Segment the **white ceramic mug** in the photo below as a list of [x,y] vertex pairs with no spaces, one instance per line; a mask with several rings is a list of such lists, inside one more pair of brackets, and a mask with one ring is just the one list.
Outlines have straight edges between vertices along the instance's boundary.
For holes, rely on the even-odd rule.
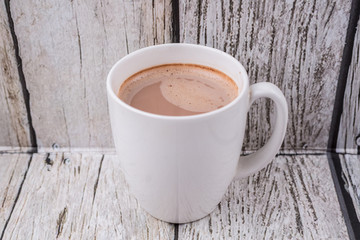
[[[263,82],[250,86],[247,74],[243,66],[233,57],[221,51],[203,46],[188,44],[165,44],[145,48],[135,51],[118,61],[113,67],[107,77],[107,89],[109,109],[113,136],[118,156],[121,162],[121,167],[131,191],[145,210],[153,216],[164,221],[175,223],[184,223],[199,219],[207,215],[217,206],[234,177],[244,177],[252,174],[266,166],[275,156],[281,145],[286,131],[288,111],[285,98],[280,90],[274,84]],[[225,73],[235,81],[239,88],[238,96],[231,103],[217,110],[201,114],[189,116],[166,116],[153,114],[136,109],[123,102],[116,96],[120,86],[128,77],[144,69],[159,65],[172,63],[188,63],[209,66]],[[276,123],[271,137],[263,147],[253,154],[239,158],[244,136],[247,114],[252,102],[261,97],[269,97],[275,102],[276,110]]]

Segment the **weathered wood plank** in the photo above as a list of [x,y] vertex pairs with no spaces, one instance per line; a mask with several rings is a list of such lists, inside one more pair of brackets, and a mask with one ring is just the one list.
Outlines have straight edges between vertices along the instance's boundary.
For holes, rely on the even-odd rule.
[[[174,225],[157,220],[144,212],[140,207],[134,197],[132,197],[126,184],[125,179],[120,169],[120,163],[115,155],[106,155],[104,159],[96,194],[95,205],[93,211],[96,216],[92,220],[93,222],[97,222],[97,231],[95,235],[97,239],[174,239]],[[112,227],[117,226],[115,233]],[[89,234],[89,238],[95,236]]]
[[31,155],[29,154],[0,154],[0,216],[0,236],[2,232],[7,221],[9,217],[19,191],[21,184],[23,181],[25,173],[28,168],[28,163],[30,159]]
[[113,147],[113,143],[109,123],[105,83],[107,73],[115,62],[127,53],[142,47],[159,43],[169,42],[171,33],[171,5],[170,0],[143,1],[72,1],[60,2],[52,0],[44,1],[29,1],[13,0],[11,4],[11,11],[15,24],[15,31],[18,37],[24,72],[31,97],[31,110],[39,148],[50,147],[56,142],[60,147]]
[[345,91],[343,108],[343,112],[341,118],[338,137],[337,146],[339,152],[350,153],[360,153],[357,149],[360,149],[360,59],[360,21],[358,22],[357,31],[355,37],[351,64],[349,68],[347,83]]
[[[155,219],[141,209],[134,198],[130,195],[118,162],[116,156],[105,156],[98,154],[57,153],[49,156],[51,160],[47,160],[47,154],[34,154],[23,188],[4,235],[4,239],[130,239],[174,239],[174,226]],[[63,160],[69,158],[69,163]]]
[[[53,239],[57,237],[63,239],[130,239],[174,239],[174,226],[155,219],[144,212],[130,194],[116,157],[114,155],[67,153],[53,153],[47,158],[48,154],[34,154],[26,179],[4,234],[4,239]],[[204,219],[192,223],[179,226],[179,239],[232,239],[236,237],[250,239],[274,239],[285,238],[298,239],[321,238],[348,239],[346,228],[341,214],[327,161],[326,156],[302,156],[279,156],[264,170],[248,178],[234,181],[216,210]],[[6,167],[0,168],[0,176],[9,187],[0,186],[0,192],[3,197],[6,188],[7,196],[15,196],[28,165],[29,155],[3,154],[0,158],[1,165]],[[358,156],[346,156],[341,158],[346,170],[345,177],[350,186],[349,190],[355,202],[359,200],[357,192],[360,184],[355,174],[360,168]],[[12,208],[13,200],[6,196],[5,206],[1,211],[1,227]],[[63,160],[67,158],[69,162]]]
[[27,147],[31,146],[28,121],[26,107],[25,107],[22,89],[17,68],[14,46],[11,34],[6,10],[4,1],[1,1],[0,6],[0,83],[0,146],[14,146]]
[[214,212],[199,221],[179,226],[179,239],[284,239],[348,239],[347,229],[343,220],[332,179],[326,156],[309,156],[279,156],[265,169],[250,177],[235,181],[231,184],[225,196]]
[[359,176],[360,170],[360,155],[352,155],[347,154],[343,155],[339,155],[342,168],[342,177],[345,182],[345,187],[349,193],[352,199],[353,204],[359,221],[360,221],[360,174]]
[[[275,0],[269,1],[258,0],[254,1],[198,1],[180,0],[180,26],[181,42],[198,43],[214,47],[229,53],[238,59],[248,71],[251,83],[264,81],[273,82],[282,89],[288,101],[289,107],[289,121],[287,133],[283,148],[288,149],[326,149],[338,75],[345,39],[351,1],[347,0],[339,2],[335,0],[323,1],[298,1],[294,0],[286,1]],[[244,149],[249,150],[256,149],[264,143],[270,134],[272,114],[269,101],[263,101],[256,102],[250,111],[248,128],[245,138]]]

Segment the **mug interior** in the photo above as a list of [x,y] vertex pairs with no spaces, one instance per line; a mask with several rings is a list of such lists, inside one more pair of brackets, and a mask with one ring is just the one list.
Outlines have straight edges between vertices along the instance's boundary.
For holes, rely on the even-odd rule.
[[[118,91],[122,83],[131,76],[139,71],[159,65],[180,63],[187,64],[194,64],[206,66],[213,68],[222,72],[229,76],[238,86],[238,96],[231,102],[222,108],[206,113],[188,116],[185,117],[192,117],[204,115],[218,111],[228,107],[239,100],[249,86],[247,73],[241,63],[230,55],[219,50],[204,46],[191,44],[177,43],[172,44],[163,44],[144,48],[133,52],[119,60],[112,68],[109,73],[107,79],[107,88],[108,94],[118,102],[126,105],[135,111],[139,111],[147,114],[156,115],[158,114],[147,113],[132,107],[120,100],[117,96]],[[170,118],[176,118],[183,117],[185,116],[169,116],[157,115],[160,116]]]

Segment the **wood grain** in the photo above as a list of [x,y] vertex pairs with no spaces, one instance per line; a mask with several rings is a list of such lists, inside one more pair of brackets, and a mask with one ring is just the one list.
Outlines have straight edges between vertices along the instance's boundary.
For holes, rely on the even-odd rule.
[[[338,152],[347,153],[351,153],[360,154],[360,59],[360,20],[358,24],[354,42],[351,65],[349,66],[349,70],[346,88],[344,98],[343,111],[341,117],[337,144],[337,148]],[[356,143],[358,137],[359,144]]]
[[[119,167],[119,162],[115,156],[106,156],[99,154],[92,154],[59,153],[55,154],[34,154],[29,170],[20,195],[4,235],[4,239],[174,239],[174,226],[155,219],[141,209],[134,198],[130,194],[123,175]],[[68,158],[68,162],[63,160]]]
[[226,194],[216,210],[207,217],[192,223],[179,226],[179,239],[309,239],[348,239],[347,229],[343,220],[328,164],[326,156],[300,156],[279,156],[265,169],[250,177],[235,181],[230,185]]
[[21,83],[20,83],[15,54],[14,46],[9,26],[8,17],[5,6],[4,1],[0,2],[0,81],[0,146],[27,147],[31,146],[28,118],[23,96]]
[[349,193],[352,199],[353,204],[355,208],[356,214],[359,221],[360,223],[360,175],[359,177],[360,169],[360,155],[352,155],[347,154],[343,155],[339,155],[340,157],[340,161],[342,168],[342,177],[345,183],[345,187]]
[[170,0],[142,1],[77,1],[79,0],[60,2],[52,0],[42,1],[29,1],[13,0],[11,4],[11,9],[23,64],[24,73],[31,97],[31,111],[39,148],[49,148],[55,143],[61,147],[73,147],[84,148],[88,147],[107,148],[113,147],[113,143],[109,123],[105,85],[106,76],[112,65],[123,56],[141,47],[171,41],[171,5]]
[[[30,155],[6,154],[0,155],[0,162],[4,168],[0,168],[0,176],[6,181],[1,181],[0,191],[4,205],[0,212],[1,228],[6,220],[8,223],[3,235],[4,239],[172,239],[176,236],[180,239],[281,239],[348,239],[347,230],[339,206],[327,160],[326,155],[313,155],[279,156],[265,169],[250,177],[234,181],[230,185],[227,192],[218,206],[211,214],[200,220],[192,223],[179,225],[177,234],[174,226],[155,219],[142,210],[135,199],[130,193],[117,159],[116,155],[104,155],[97,153],[55,153],[47,154],[33,154],[29,163]],[[345,179],[349,184],[349,190],[354,200],[358,203],[359,180],[356,175],[360,166],[358,156],[345,156],[341,158],[345,171]],[[20,192],[15,205],[13,199]]]
[[11,214],[12,209],[14,205],[22,183],[24,180],[24,175],[28,168],[28,164],[31,157],[31,154],[0,154],[0,217],[0,236]]
[[[204,44],[224,51],[236,57],[247,69],[251,83],[266,81],[274,83],[281,88],[287,99],[289,107],[289,123],[283,149],[326,149],[337,82],[347,26],[351,1],[347,0],[339,2],[335,0],[323,1],[292,0],[288,1],[275,0],[267,1],[236,1],[232,0],[220,1],[198,1],[180,0],[180,33],[181,42]],[[245,150],[253,150],[264,144],[269,136],[270,130],[273,125],[273,110],[269,101],[262,100],[254,104],[250,112],[244,146]]]

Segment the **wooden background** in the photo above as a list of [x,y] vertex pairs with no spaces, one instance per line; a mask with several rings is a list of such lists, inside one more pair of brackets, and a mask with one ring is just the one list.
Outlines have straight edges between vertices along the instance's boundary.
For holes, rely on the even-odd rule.
[[[81,1],[77,0],[61,2],[51,0],[37,1],[6,0],[0,4],[0,145],[2,149],[18,147],[34,147],[45,151],[53,146],[70,149],[85,148],[113,149],[113,145],[109,122],[105,86],[106,74],[116,61],[128,53],[145,46],[176,41],[206,45],[217,48],[229,53],[238,59],[248,71],[251,83],[265,81],[272,82],[282,89],[288,101],[289,109],[289,123],[282,151],[326,151],[332,114],[350,13],[351,1],[282,0],[224,1],[196,1],[180,0],[176,7],[171,0],[135,1]],[[356,138],[360,133],[360,93],[359,88],[360,66],[359,59],[360,37],[358,32],[355,41],[352,62],[350,66],[339,135],[338,146],[340,152],[358,153]],[[256,102],[251,109],[243,150],[254,150],[265,143],[272,129],[273,113],[271,101],[262,100]]]

